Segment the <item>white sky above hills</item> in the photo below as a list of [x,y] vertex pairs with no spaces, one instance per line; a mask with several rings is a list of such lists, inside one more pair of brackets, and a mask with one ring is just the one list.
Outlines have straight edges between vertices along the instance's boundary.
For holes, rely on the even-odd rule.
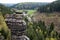
[[0,3],[13,3],[14,4],[24,2],[52,2],[56,0],[0,0]]

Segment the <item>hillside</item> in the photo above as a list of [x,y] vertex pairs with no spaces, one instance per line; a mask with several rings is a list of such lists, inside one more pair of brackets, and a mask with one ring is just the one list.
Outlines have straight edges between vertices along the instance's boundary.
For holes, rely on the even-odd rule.
[[[6,24],[3,16],[0,11],[0,34],[5,38],[3,39],[10,40],[9,37],[10,39],[10,33],[11,35],[10,30]],[[1,36],[0,35],[0,37],[1,37]]]
[[11,9],[1,4],[0,5],[0,13],[1,11],[3,15],[7,13],[12,13]]
[[53,12],[60,12],[60,1],[58,0],[56,1],[55,1],[47,5],[39,7],[37,11],[42,12],[50,12],[48,13]]
[[48,14],[44,13],[37,13],[33,16],[33,20],[36,22],[41,20],[44,21],[46,26],[48,26],[53,22],[55,27],[54,27],[56,31],[60,33],[60,13],[56,12]]
[[19,3],[12,6],[11,7],[11,8],[22,9],[35,9],[42,5],[45,5],[49,3],[45,3],[37,2],[26,2],[24,3]]

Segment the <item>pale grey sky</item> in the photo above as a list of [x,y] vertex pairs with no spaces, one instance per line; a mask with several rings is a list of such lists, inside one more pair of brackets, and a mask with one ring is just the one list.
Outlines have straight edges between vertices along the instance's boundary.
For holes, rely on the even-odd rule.
[[0,0],[0,3],[16,3],[27,2],[52,2],[56,0]]

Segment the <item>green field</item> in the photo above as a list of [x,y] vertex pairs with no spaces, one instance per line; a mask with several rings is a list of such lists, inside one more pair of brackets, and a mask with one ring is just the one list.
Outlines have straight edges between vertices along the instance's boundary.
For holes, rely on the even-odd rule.
[[35,10],[26,10],[28,11],[28,15],[29,13],[30,15],[34,13],[35,12],[37,11]]
[[34,14],[35,11],[36,13],[36,10],[17,10],[20,12],[27,11],[27,14],[30,15],[30,16]]

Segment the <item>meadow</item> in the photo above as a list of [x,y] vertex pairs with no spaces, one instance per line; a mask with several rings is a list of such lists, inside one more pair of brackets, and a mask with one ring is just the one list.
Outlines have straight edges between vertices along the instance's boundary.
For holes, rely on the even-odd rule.
[[37,11],[35,10],[16,10],[19,12],[27,11],[27,13],[30,17],[31,16]]

